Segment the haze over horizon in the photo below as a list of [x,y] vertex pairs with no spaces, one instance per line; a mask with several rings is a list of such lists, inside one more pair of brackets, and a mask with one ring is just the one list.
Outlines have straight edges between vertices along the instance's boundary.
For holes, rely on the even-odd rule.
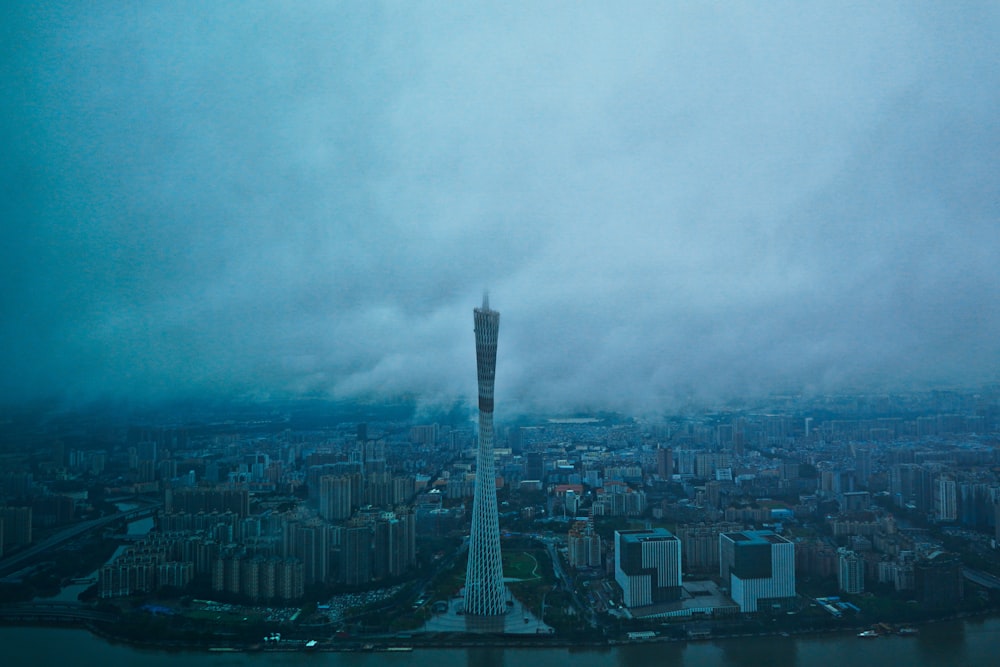
[[781,391],[813,393],[968,385],[1000,381],[1000,53],[1000,7],[995,3],[656,3],[428,4],[303,2],[82,4],[58,2],[0,8],[0,177],[5,240],[0,254],[0,402],[53,397],[75,404],[103,398],[146,401],[203,395],[319,395],[340,398],[412,395],[430,406],[476,396],[472,311],[486,288],[500,319],[496,389],[498,414],[523,410],[641,410]]

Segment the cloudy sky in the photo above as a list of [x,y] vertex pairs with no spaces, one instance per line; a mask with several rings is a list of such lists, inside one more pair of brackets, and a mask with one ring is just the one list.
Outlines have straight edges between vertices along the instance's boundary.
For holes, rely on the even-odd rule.
[[0,369],[0,398],[13,402],[52,395],[75,403],[102,397],[149,399],[210,393],[245,396],[311,393],[336,397],[417,395],[429,403],[475,396],[472,312],[486,288],[501,317],[496,410],[600,408],[650,410],[692,397],[707,401],[779,391],[814,392],[969,384],[1000,380],[1000,10],[996,2],[726,2],[377,3],[369,2],[93,2],[4,3],[0,15]]

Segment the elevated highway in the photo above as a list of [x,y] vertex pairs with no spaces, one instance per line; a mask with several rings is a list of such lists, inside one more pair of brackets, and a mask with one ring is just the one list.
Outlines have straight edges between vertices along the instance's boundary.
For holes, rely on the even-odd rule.
[[151,504],[91,520],[78,523],[68,527],[44,540],[10,556],[0,560],[0,575],[11,572],[27,561],[62,544],[90,531],[100,529],[117,521],[123,520],[130,521],[151,516],[163,505],[159,502]]
[[995,590],[1000,590],[1000,578],[992,574],[966,567],[962,567],[962,574],[966,579],[984,587]]

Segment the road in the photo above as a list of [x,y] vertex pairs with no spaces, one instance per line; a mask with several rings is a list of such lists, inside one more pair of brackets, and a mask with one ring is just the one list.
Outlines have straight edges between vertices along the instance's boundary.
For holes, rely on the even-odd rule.
[[962,567],[962,573],[965,578],[977,584],[991,589],[1000,590],[1000,577],[981,571],[972,569],[967,567]]
[[162,504],[158,502],[152,504],[107,516],[75,524],[61,531],[50,537],[0,561],[0,575],[8,573],[14,570],[24,562],[44,552],[52,549],[89,531],[101,528],[122,519],[129,520],[152,515]]
[[566,573],[562,566],[557,547],[561,544],[559,538],[538,536],[534,539],[540,540],[545,546],[553,564],[554,573],[563,591],[569,595],[578,613],[584,615],[591,627],[598,627],[597,619],[592,608],[582,600],[572,580]]
[[40,602],[42,603],[27,603],[0,607],[0,617],[6,621],[27,622],[43,622],[88,621],[114,622],[119,619],[117,614],[103,612],[69,603]]

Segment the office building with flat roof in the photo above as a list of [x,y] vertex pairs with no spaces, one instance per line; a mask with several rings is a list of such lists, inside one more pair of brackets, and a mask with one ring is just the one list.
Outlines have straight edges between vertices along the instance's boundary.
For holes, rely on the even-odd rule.
[[795,601],[795,567],[794,544],[785,538],[771,531],[742,531],[731,533],[724,533],[719,535],[720,561],[720,574],[724,586],[728,586],[732,598],[744,613],[787,608]]
[[679,600],[681,596],[681,540],[665,529],[615,531],[615,579],[622,589],[624,605],[629,608],[642,607],[654,604]]

